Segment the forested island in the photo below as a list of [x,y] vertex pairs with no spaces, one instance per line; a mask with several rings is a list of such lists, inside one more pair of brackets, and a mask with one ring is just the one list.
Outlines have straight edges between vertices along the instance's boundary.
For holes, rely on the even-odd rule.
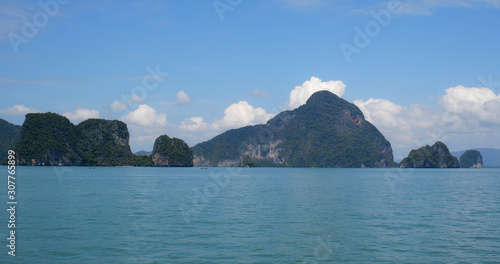
[[[53,113],[26,114],[26,118],[20,130],[19,139],[13,147],[17,154],[17,164],[21,165],[44,166],[192,166],[193,155],[191,150],[186,143],[179,139],[172,139],[176,144],[172,145],[155,143],[154,152],[149,155],[134,155],[131,151],[129,144],[130,135],[126,124],[118,120],[88,119],[74,126],[66,117]],[[161,139],[170,139],[165,134]]]
[[427,145],[420,148],[416,150],[412,150],[406,158],[402,160],[399,164],[400,168],[459,168],[459,162],[457,158],[450,153],[447,146],[439,141],[431,146]]

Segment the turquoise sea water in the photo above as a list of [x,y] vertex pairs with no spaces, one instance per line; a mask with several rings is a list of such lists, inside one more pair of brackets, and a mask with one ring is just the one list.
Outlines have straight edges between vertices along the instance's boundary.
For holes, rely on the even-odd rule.
[[412,170],[390,169],[341,169],[259,168],[251,169],[229,168],[150,168],[18,167],[16,181],[17,200],[16,223],[16,257],[7,256],[7,223],[9,216],[7,210],[7,167],[1,166],[5,180],[0,180],[0,201],[4,204],[0,216],[1,242],[0,263],[500,263],[500,169],[434,169]]

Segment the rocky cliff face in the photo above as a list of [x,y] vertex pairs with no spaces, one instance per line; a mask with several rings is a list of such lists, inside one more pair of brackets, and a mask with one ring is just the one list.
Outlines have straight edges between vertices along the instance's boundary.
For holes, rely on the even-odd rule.
[[18,156],[18,165],[37,166],[75,166],[80,165],[75,163],[67,156],[53,149],[49,149],[44,152],[41,158],[35,158],[27,159],[23,156]]
[[354,105],[327,91],[321,91],[312,95],[306,104],[294,110],[282,112],[264,125],[256,125],[228,131],[206,142],[201,143],[193,147],[195,155],[195,166],[265,166],[330,167],[385,167],[393,164],[393,158],[391,145],[373,125],[364,119],[362,112]]
[[104,166],[125,165],[132,161],[133,157],[129,145],[129,135],[127,127],[123,122],[115,120],[90,119],[83,122],[76,126],[71,123],[66,117],[52,113],[47,113],[43,114],[28,114],[22,127],[20,140],[16,145],[19,165],[58,166],[78,166],[82,165],[93,166],[100,165]]
[[171,138],[166,135],[162,135],[156,139],[154,145],[152,155],[152,161],[155,166],[168,167],[193,167],[193,154],[192,150],[183,140],[176,138]]
[[482,156],[480,152],[476,150],[466,150],[460,157],[460,167],[463,168],[483,168],[483,160]]
[[126,165],[130,163],[134,156],[131,151],[129,144],[130,135],[126,124],[118,120],[88,119],[75,126],[81,136],[81,140],[77,143],[79,151],[83,164],[105,166],[113,166]]
[[439,141],[431,146],[427,145],[416,150],[412,150],[407,157],[400,162],[400,168],[459,168],[459,163],[457,158],[450,153],[446,145]]

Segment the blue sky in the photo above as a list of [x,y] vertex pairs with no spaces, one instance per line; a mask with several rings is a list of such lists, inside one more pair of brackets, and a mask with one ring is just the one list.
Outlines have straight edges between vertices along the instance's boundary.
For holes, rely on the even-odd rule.
[[25,114],[31,112],[54,112],[63,114],[76,124],[87,118],[95,117],[124,120],[130,128],[132,151],[151,150],[155,138],[161,134],[183,138],[192,146],[228,129],[265,122],[280,111],[293,108],[306,101],[310,94],[321,89],[331,90],[351,102],[355,102],[394,146],[396,160],[406,156],[411,149],[442,140],[453,150],[481,147],[500,147],[500,48],[500,2],[491,0],[463,0],[366,1],[286,0],[252,1],[247,0],[125,1],[81,1],[59,0],[21,1],[0,1],[0,117],[21,126]]

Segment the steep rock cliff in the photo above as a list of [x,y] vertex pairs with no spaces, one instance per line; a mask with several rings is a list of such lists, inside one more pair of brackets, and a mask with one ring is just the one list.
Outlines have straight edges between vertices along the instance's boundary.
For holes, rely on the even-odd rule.
[[168,167],[193,167],[193,152],[191,148],[182,140],[177,138],[171,138],[166,135],[162,135],[156,139],[154,145],[152,155],[152,161],[155,166]]

